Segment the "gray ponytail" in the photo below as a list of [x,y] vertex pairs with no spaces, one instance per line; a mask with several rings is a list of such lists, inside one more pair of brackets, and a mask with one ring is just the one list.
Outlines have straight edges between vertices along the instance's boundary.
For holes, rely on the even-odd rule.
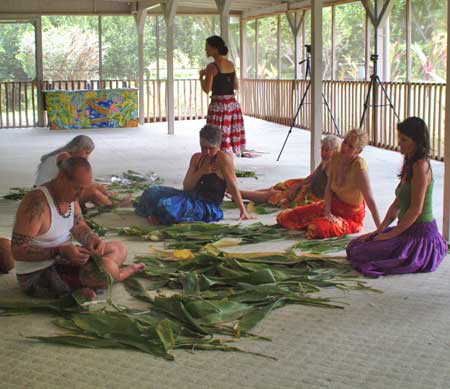
[[80,151],[87,151],[92,152],[95,147],[93,140],[89,136],[83,135],[79,135],[75,137],[65,145],[61,147],[56,149],[49,153],[42,156],[40,161],[43,162],[51,156],[59,154],[63,152],[67,152],[72,155]]

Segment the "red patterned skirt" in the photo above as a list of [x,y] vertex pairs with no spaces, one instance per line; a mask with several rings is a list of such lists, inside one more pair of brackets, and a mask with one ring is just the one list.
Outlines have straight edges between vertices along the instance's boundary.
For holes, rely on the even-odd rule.
[[358,232],[362,229],[365,212],[365,201],[358,205],[349,204],[342,201],[333,194],[331,210],[332,214],[337,217],[337,221],[333,223],[324,217],[324,202],[322,201],[303,206],[298,207],[280,212],[277,216],[277,220],[278,224],[285,228],[292,229],[306,229],[307,233],[306,237],[309,239],[318,239],[334,237]]
[[222,135],[221,150],[230,154],[233,153],[239,156],[245,149],[246,142],[245,135],[244,124],[240,106],[236,100],[234,95],[223,95],[221,96],[213,96],[208,109],[207,124],[211,124],[220,127],[222,131]]

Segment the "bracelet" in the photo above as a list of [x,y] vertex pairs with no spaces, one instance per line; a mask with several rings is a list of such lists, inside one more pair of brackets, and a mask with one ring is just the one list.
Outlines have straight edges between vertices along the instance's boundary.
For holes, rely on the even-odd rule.
[[50,248],[50,257],[53,258],[59,255],[60,254],[60,250],[59,247],[54,247]]
[[95,232],[91,231],[85,233],[81,239],[80,238],[80,243],[84,244],[82,245],[87,245],[88,239],[90,235],[94,235],[97,238],[99,238],[97,234]]

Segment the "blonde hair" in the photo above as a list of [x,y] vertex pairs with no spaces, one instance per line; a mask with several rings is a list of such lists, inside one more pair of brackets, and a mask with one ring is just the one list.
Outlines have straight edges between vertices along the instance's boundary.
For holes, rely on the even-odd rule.
[[351,130],[346,134],[344,139],[347,140],[351,138],[356,140],[356,144],[362,151],[367,144],[368,144],[368,139],[369,141],[368,134],[363,130],[355,128]]

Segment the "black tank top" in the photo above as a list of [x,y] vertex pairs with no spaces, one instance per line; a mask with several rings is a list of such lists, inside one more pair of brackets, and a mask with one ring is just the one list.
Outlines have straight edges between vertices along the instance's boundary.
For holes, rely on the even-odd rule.
[[[204,201],[216,203],[221,203],[224,197],[226,186],[225,181],[219,177],[216,173],[210,173],[201,177],[196,186],[194,190],[199,196],[200,199]],[[216,155],[211,163],[215,163]]]
[[221,95],[234,95],[234,86],[235,72],[227,73],[221,73],[218,66],[215,62],[214,64],[218,70],[218,74],[213,78],[212,91],[212,96]]
[[219,177],[214,173],[202,176],[197,185],[195,189],[199,196],[201,200],[209,202],[217,203],[221,203],[224,197],[226,185],[224,180]]

